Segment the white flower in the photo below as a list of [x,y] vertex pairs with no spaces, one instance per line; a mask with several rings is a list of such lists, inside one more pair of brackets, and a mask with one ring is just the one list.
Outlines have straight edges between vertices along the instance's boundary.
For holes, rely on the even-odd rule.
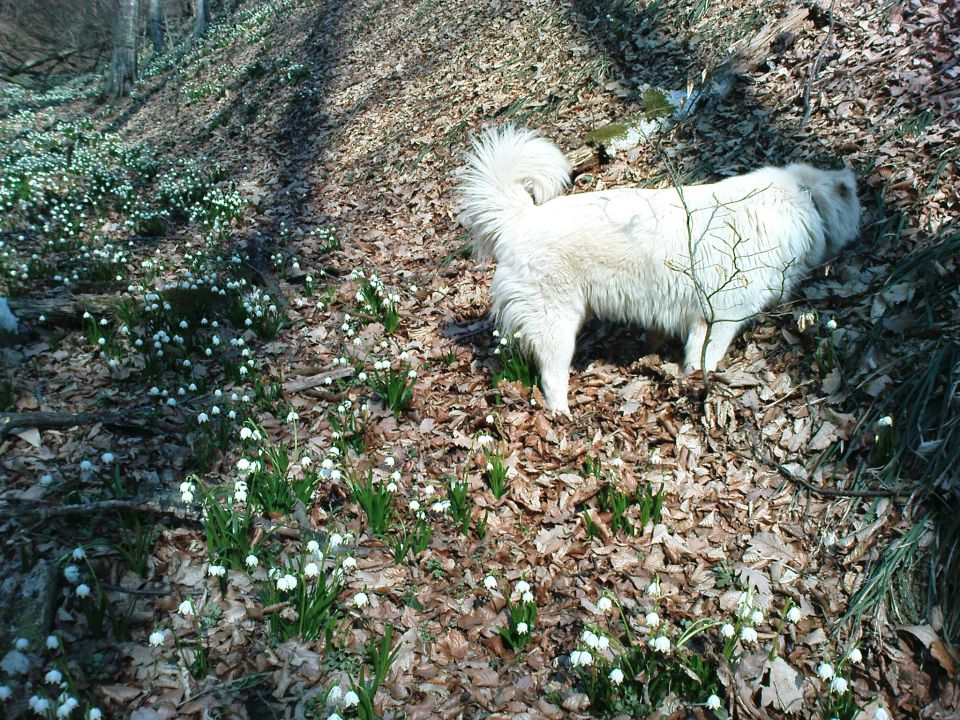
[[477,443],[482,446],[492,443],[495,439],[493,437],[487,434],[482,434],[477,437]]
[[872,720],[889,720],[889,714],[885,709],[881,707],[876,709],[872,717]]
[[115,460],[115,456],[112,452],[106,452],[101,455],[102,462],[106,464],[110,464]]
[[297,586],[298,582],[296,577],[288,573],[279,578],[276,583],[278,589],[282,591],[293,591]]
[[573,651],[570,656],[571,663],[574,667],[579,666],[589,666],[593,664],[593,655],[588,651]]
[[14,646],[16,650],[20,651],[24,651],[28,649],[30,644],[28,639],[23,637],[18,637],[14,642]]
[[29,704],[36,714],[42,716],[47,714],[51,706],[51,703],[49,699],[34,695],[29,699]]
[[245,564],[250,568],[256,568],[259,563],[258,559],[255,555],[251,554],[245,558]]
[[286,417],[286,422],[291,423],[295,422],[299,419],[299,415],[295,411],[291,410]]
[[831,319],[827,321],[826,326],[827,330],[831,332],[835,331],[838,327],[836,320],[831,318]]
[[487,575],[483,580],[483,584],[486,589],[490,591],[497,589],[497,581],[495,577],[491,575]]
[[522,602],[527,603],[534,602],[534,598],[533,593],[529,591],[522,594],[521,598]]
[[750,616],[751,621],[754,625],[758,625],[762,623],[764,618],[763,613],[758,609],[752,612]]
[[72,552],[72,558],[77,561],[82,560],[86,558],[86,553],[84,548],[77,546]]
[[335,548],[342,544],[344,540],[343,536],[337,533],[335,533],[329,537],[329,543],[331,548]]
[[892,426],[893,422],[892,417],[888,415],[880,418],[877,422],[877,427],[888,427]]
[[65,579],[72,584],[77,584],[80,579],[80,569],[75,565],[66,565],[63,572]]
[[847,693],[848,687],[848,681],[842,677],[837,676],[832,679],[830,686],[830,690],[839,694]]
[[369,604],[369,599],[367,595],[363,592],[358,592],[353,598],[353,603],[357,608],[361,608]]
[[210,565],[208,570],[209,574],[213,577],[223,577],[226,572],[226,568],[221,565]]
[[389,468],[393,468],[395,464],[396,460],[392,456],[388,456],[384,458],[384,464]]
[[320,551],[319,543],[315,540],[311,540],[307,542],[306,548],[308,553],[316,553]]
[[330,689],[327,696],[327,701],[336,703],[335,702],[339,701],[343,694],[341,687],[337,685],[333,685]]
[[316,577],[319,573],[319,568],[316,563],[310,562],[304,568],[304,575],[309,578]]
[[47,684],[58,684],[62,681],[63,677],[61,672],[56,669],[52,669],[46,673],[44,680]]
[[589,647],[596,650],[597,644],[597,636],[593,632],[586,628],[581,635],[581,640]]
[[396,483],[392,481],[386,485],[386,487],[387,491],[391,493],[396,493],[398,489],[398,487]]
[[492,414],[488,414],[485,419],[485,422],[490,425],[494,424],[495,420],[493,415]]
[[3,702],[9,699],[12,695],[12,691],[9,686],[5,685],[0,685],[0,702]]
[[408,507],[411,511],[415,512],[419,510],[421,506],[420,502],[414,499],[409,502]]
[[657,651],[665,654],[669,652],[671,648],[671,643],[669,639],[665,636],[659,636],[653,640],[653,648]]
[[735,626],[729,623],[726,623],[722,625],[720,632],[722,636],[726,638],[732,638],[735,633]]
[[253,432],[250,428],[246,427],[242,427],[240,430],[240,436],[242,440],[246,440],[251,438],[253,436]]
[[661,590],[659,580],[655,579],[647,586],[646,593],[648,596],[656,598],[659,597]]
[[334,712],[335,713],[332,713],[328,716],[327,720],[343,720],[342,715],[341,717],[338,713]]
[[81,598],[85,598],[89,596],[91,592],[91,588],[86,583],[81,583],[75,588],[75,592],[77,596]]
[[817,669],[817,673],[820,678],[824,680],[828,680],[834,677],[835,673],[833,666],[830,663],[823,662],[818,665]]
[[87,714],[87,720],[102,720],[103,716],[102,711],[98,708],[94,707],[89,710]]
[[528,633],[528,626],[526,622],[517,623],[516,628],[517,633],[521,635]]
[[862,662],[863,657],[861,652],[858,648],[854,648],[848,653],[847,657],[851,662],[856,664]]
[[757,642],[758,637],[758,633],[754,628],[750,627],[745,627],[741,629],[740,637],[742,641],[749,643]]
[[615,668],[610,672],[609,677],[610,682],[614,685],[619,685],[623,682],[624,678],[624,674],[620,668]]
[[711,694],[706,700],[705,704],[708,709],[715,710],[720,709],[722,703],[720,698],[716,694]]
[[348,556],[343,559],[341,565],[343,569],[347,570],[351,570],[357,568],[357,561],[354,557]]
[[659,615],[655,612],[651,612],[646,614],[645,619],[646,623],[650,626],[655,628],[659,625],[661,621]]
[[515,591],[520,594],[522,594],[531,591],[531,586],[525,580],[521,580],[516,583],[515,587]]
[[604,613],[611,609],[612,605],[612,600],[605,596],[600,598],[599,598],[596,606],[599,612]]
[[165,638],[165,632],[161,630],[154,630],[150,635],[148,639],[149,644],[154,647],[158,647],[164,644]]
[[786,617],[788,621],[794,624],[800,621],[802,617],[802,613],[799,607],[793,605],[787,613]]
[[356,692],[351,690],[347,692],[344,696],[344,707],[350,707],[359,705],[359,698]]
[[180,614],[187,616],[196,614],[191,600],[188,598],[181,602],[178,608]]
[[49,635],[46,639],[45,644],[48,650],[54,650],[59,649],[61,643],[59,639],[56,635]]

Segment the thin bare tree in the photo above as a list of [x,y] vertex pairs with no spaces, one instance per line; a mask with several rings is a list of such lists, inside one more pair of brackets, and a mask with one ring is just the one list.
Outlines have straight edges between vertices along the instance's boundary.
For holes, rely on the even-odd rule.
[[137,78],[137,62],[139,39],[139,0],[119,0],[117,14],[114,50],[107,85],[107,93],[117,98],[129,95]]
[[194,38],[200,38],[206,33],[210,23],[210,15],[209,0],[195,0],[195,19]]
[[153,45],[155,53],[160,54],[164,52],[165,46],[165,21],[162,0],[149,0],[147,24],[148,34]]

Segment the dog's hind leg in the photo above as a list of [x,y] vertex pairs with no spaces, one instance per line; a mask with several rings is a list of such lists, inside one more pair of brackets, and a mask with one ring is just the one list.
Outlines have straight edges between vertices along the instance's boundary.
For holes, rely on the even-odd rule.
[[[685,359],[684,368],[686,372],[702,369],[706,371],[715,371],[735,337],[742,323],[736,322],[715,322],[709,329],[709,342],[708,338],[708,323],[702,318],[694,322],[691,328],[685,344]],[[704,343],[708,343],[704,353]]]
[[545,403],[548,409],[569,414],[568,397],[569,372],[574,353],[576,337],[583,318],[569,315],[548,314],[536,335],[529,338],[531,351],[539,367]]

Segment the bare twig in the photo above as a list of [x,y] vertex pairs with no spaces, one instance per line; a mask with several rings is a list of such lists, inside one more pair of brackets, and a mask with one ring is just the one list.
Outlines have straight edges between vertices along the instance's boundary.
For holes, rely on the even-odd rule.
[[[61,429],[86,425],[101,424],[118,429],[135,429],[139,431],[152,431],[150,419],[156,414],[156,408],[137,408],[123,411],[69,412],[38,412],[0,413],[0,436],[8,435],[19,429],[34,427],[41,429]],[[166,423],[167,429],[171,427],[170,423]],[[158,424],[157,429],[165,429]]]
[[829,12],[830,19],[828,28],[828,32],[811,66],[809,78],[805,88],[804,97],[804,112],[799,127],[803,128],[809,119],[812,109],[810,103],[810,98],[813,86],[826,50],[833,38],[833,32],[835,21],[835,11],[836,0],[831,0]]

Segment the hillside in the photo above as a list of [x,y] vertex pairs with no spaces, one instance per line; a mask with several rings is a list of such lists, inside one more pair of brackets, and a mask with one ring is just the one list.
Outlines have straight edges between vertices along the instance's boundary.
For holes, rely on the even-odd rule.
[[[0,514],[3,536],[3,706],[10,716],[48,713],[77,697],[72,717],[110,717],[389,718],[790,717],[809,718],[957,717],[959,376],[958,179],[960,22],[951,3],[703,2],[409,2],[274,0],[216,9],[209,36],[144,58],[134,97],[106,103],[100,75],[75,78],[43,94],[4,86],[0,98],[1,292],[19,319],[18,334],[6,334],[0,383]],[[762,166],[797,161],[855,170],[865,211],[861,240],[814,272],[794,300],[758,318],[733,342],[721,373],[682,375],[676,338],[659,347],[641,329],[593,321],[582,331],[571,376],[571,418],[547,413],[509,344],[500,347],[488,314],[492,266],[475,260],[457,216],[456,175],[471,135],[489,123],[533,126],[569,153],[582,152],[592,130],[650,113],[649,86],[678,91],[712,78],[757,37],[764,43],[729,86],[655,140],[612,154],[592,149],[573,190],[707,182]],[[786,32],[777,23],[804,10]]]

